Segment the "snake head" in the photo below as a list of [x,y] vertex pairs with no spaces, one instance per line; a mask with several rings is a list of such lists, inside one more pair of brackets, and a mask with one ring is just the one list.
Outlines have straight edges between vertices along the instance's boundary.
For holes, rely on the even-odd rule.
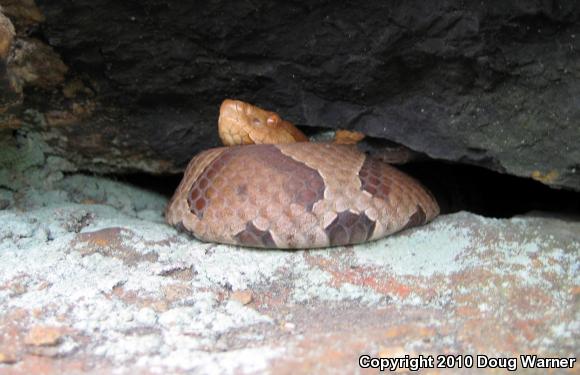
[[246,144],[275,144],[301,142],[308,141],[307,137],[291,123],[280,118],[278,114],[260,108],[239,100],[226,99],[222,102],[218,124],[220,137],[223,143],[228,146]]

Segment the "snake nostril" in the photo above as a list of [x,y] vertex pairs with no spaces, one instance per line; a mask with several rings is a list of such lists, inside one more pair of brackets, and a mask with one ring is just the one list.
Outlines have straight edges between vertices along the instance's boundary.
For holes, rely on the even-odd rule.
[[261,124],[261,123],[260,119],[256,118],[253,118],[252,120],[252,124],[256,126],[260,126]]

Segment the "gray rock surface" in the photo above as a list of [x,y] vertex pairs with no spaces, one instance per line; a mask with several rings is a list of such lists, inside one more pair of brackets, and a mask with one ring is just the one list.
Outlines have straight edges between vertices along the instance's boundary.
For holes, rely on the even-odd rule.
[[[502,220],[488,219],[464,212],[437,218],[433,223],[364,245],[312,251],[267,251],[200,243],[162,223],[161,212],[167,200],[159,195],[103,178],[73,175],[54,181],[52,189],[27,188],[15,194],[0,188],[0,199],[8,202],[0,213],[0,373],[19,374],[101,373],[113,371],[120,374],[145,373],[309,373],[320,370],[350,373],[358,369],[358,356],[366,353],[374,356],[435,355],[450,353],[514,356],[531,353],[553,357],[574,357],[577,351],[580,322],[578,318],[580,222],[535,215]],[[473,373],[468,369],[455,369],[460,373]]]
[[138,3],[104,0],[64,2],[0,0],[0,263],[0,373],[13,375],[36,373],[270,373],[356,372],[359,354],[387,357],[460,353],[465,355],[575,357],[580,337],[580,220],[537,213],[505,219],[492,219],[465,212],[441,216],[432,223],[369,244],[312,251],[267,251],[201,243],[162,222],[167,197],[129,185],[76,172],[178,172],[196,151],[217,145],[216,122],[219,103],[225,97],[240,98],[276,111],[301,126],[358,129],[376,138],[398,142],[433,158],[480,165],[498,171],[536,179],[548,185],[580,190],[580,58],[580,2],[501,1],[366,2],[358,5],[319,0],[308,2],[189,2],[145,0]]
[[[388,2],[380,1],[343,4],[325,0],[280,2],[261,1],[239,2],[214,1],[200,3],[146,0],[134,4],[109,0],[62,2],[40,0],[19,13],[11,3],[5,11],[17,27],[16,45],[21,49],[28,35],[39,36],[60,55],[69,68],[66,81],[30,82],[22,109],[42,112],[47,124],[41,131],[60,157],[65,157],[80,169],[98,171],[144,170],[156,172],[179,171],[195,152],[218,144],[215,129],[219,103],[226,97],[238,98],[275,110],[298,125],[356,129],[374,137],[398,142],[433,158],[480,165],[494,170],[539,180],[547,184],[580,190],[580,102],[580,3],[575,1],[539,2],[516,0],[486,2],[455,0]],[[59,61],[47,52],[44,66],[25,65],[23,78],[40,71],[60,79],[62,70]],[[41,13],[31,21],[22,15]]]

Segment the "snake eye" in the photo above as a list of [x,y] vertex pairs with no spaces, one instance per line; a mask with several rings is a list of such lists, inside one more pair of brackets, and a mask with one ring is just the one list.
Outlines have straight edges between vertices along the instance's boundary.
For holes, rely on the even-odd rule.
[[280,118],[278,115],[274,114],[272,115],[270,115],[267,120],[267,125],[271,126],[275,126],[276,125],[280,122]]
[[262,125],[262,124],[259,118],[254,117],[253,119],[252,117],[252,123],[254,126],[258,126]]

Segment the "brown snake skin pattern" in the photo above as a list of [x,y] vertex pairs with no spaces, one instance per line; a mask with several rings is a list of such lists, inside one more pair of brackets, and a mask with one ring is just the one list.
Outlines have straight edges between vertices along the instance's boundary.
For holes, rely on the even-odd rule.
[[166,210],[166,220],[171,224],[182,228],[204,241],[268,248],[312,248],[353,244],[378,239],[406,228],[424,224],[438,215],[439,207],[430,193],[414,179],[383,162],[373,159],[358,151],[355,146],[301,142],[275,145],[251,145],[216,148],[199,153],[189,164],[182,180]]

